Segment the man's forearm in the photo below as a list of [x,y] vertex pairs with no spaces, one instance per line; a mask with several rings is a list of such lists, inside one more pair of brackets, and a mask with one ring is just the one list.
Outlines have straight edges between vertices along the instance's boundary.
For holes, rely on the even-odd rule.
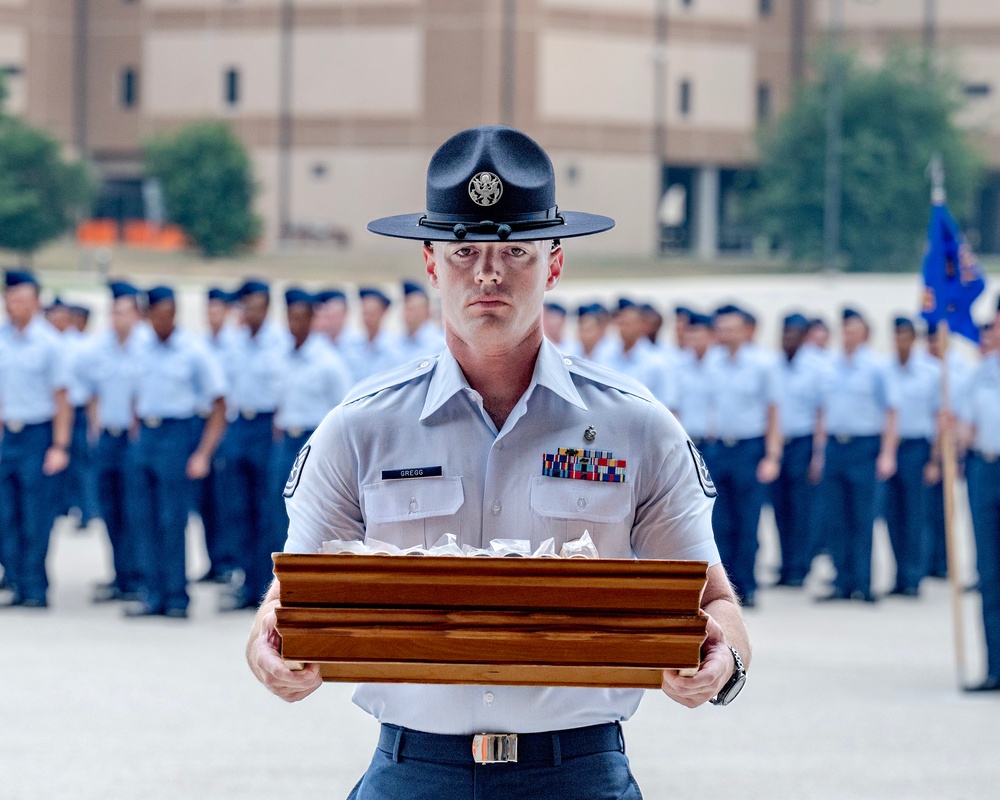
[[748,633],[746,629],[740,608],[734,601],[726,598],[720,598],[709,603],[702,608],[717,621],[724,631],[727,643],[738,651],[745,667],[749,667],[752,656],[752,652]]

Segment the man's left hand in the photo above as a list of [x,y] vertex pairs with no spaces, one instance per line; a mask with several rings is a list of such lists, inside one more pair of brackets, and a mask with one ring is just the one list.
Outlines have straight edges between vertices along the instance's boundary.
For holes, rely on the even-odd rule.
[[199,480],[205,478],[209,473],[211,465],[209,457],[199,451],[195,451],[190,457],[187,463],[186,470],[187,477],[191,480]]
[[735,669],[735,662],[731,651],[725,642],[724,632],[716,620],[708,615],[707,636],[702,650],[703,656],[697,673],[690,677],[681,677],[676,670],[664,670],[662,686],[663,691],[673,700],[689,708],[694,708],[703,704],[716,697],[729,680]]
[[43,473],[47,476],[55,475],[61,472],[67,468],[70,461],[70,457],[68,451],[64,448],[54,446],[47,449],[44,456],[43,467]]

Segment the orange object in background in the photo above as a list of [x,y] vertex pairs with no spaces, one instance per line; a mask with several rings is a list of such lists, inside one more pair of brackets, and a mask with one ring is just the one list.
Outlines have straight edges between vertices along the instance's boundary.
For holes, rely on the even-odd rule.
[[118,225],[117,220],[101,219],[83,221],[78,225],[76,236],[78,244],[85,246],[102,246],[113,245],[118,242]]
[[133,248],[166,251],[175,251],[185,249],[188,245],[187,237],[179,226],[170,224],[161,226],[149,223],[142,220],[132,220],[125,222],[119,237],[119,223],[115,220],[100,219],[86,221],[78,225],[76,239],[81,246],[109,246],[121,243]]

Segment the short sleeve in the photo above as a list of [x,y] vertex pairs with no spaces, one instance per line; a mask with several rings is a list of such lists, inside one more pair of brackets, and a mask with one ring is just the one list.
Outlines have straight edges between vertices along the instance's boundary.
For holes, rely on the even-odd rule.
[[199,343],[196,349],[197,373],[199,384],[199,394],[205,401],[211,402],[226,395],[227,383],[225,373],[219,360],[213,353]]

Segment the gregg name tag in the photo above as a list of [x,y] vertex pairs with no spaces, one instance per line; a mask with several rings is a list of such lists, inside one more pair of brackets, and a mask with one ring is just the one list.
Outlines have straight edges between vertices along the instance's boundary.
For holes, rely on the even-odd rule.
[[416,478],[437,477],[441,477],[443,473],[441,466],[433,466],[429,467],[424,467],[395,470],[383,470],[381,473],[381,480],[395,480]]

